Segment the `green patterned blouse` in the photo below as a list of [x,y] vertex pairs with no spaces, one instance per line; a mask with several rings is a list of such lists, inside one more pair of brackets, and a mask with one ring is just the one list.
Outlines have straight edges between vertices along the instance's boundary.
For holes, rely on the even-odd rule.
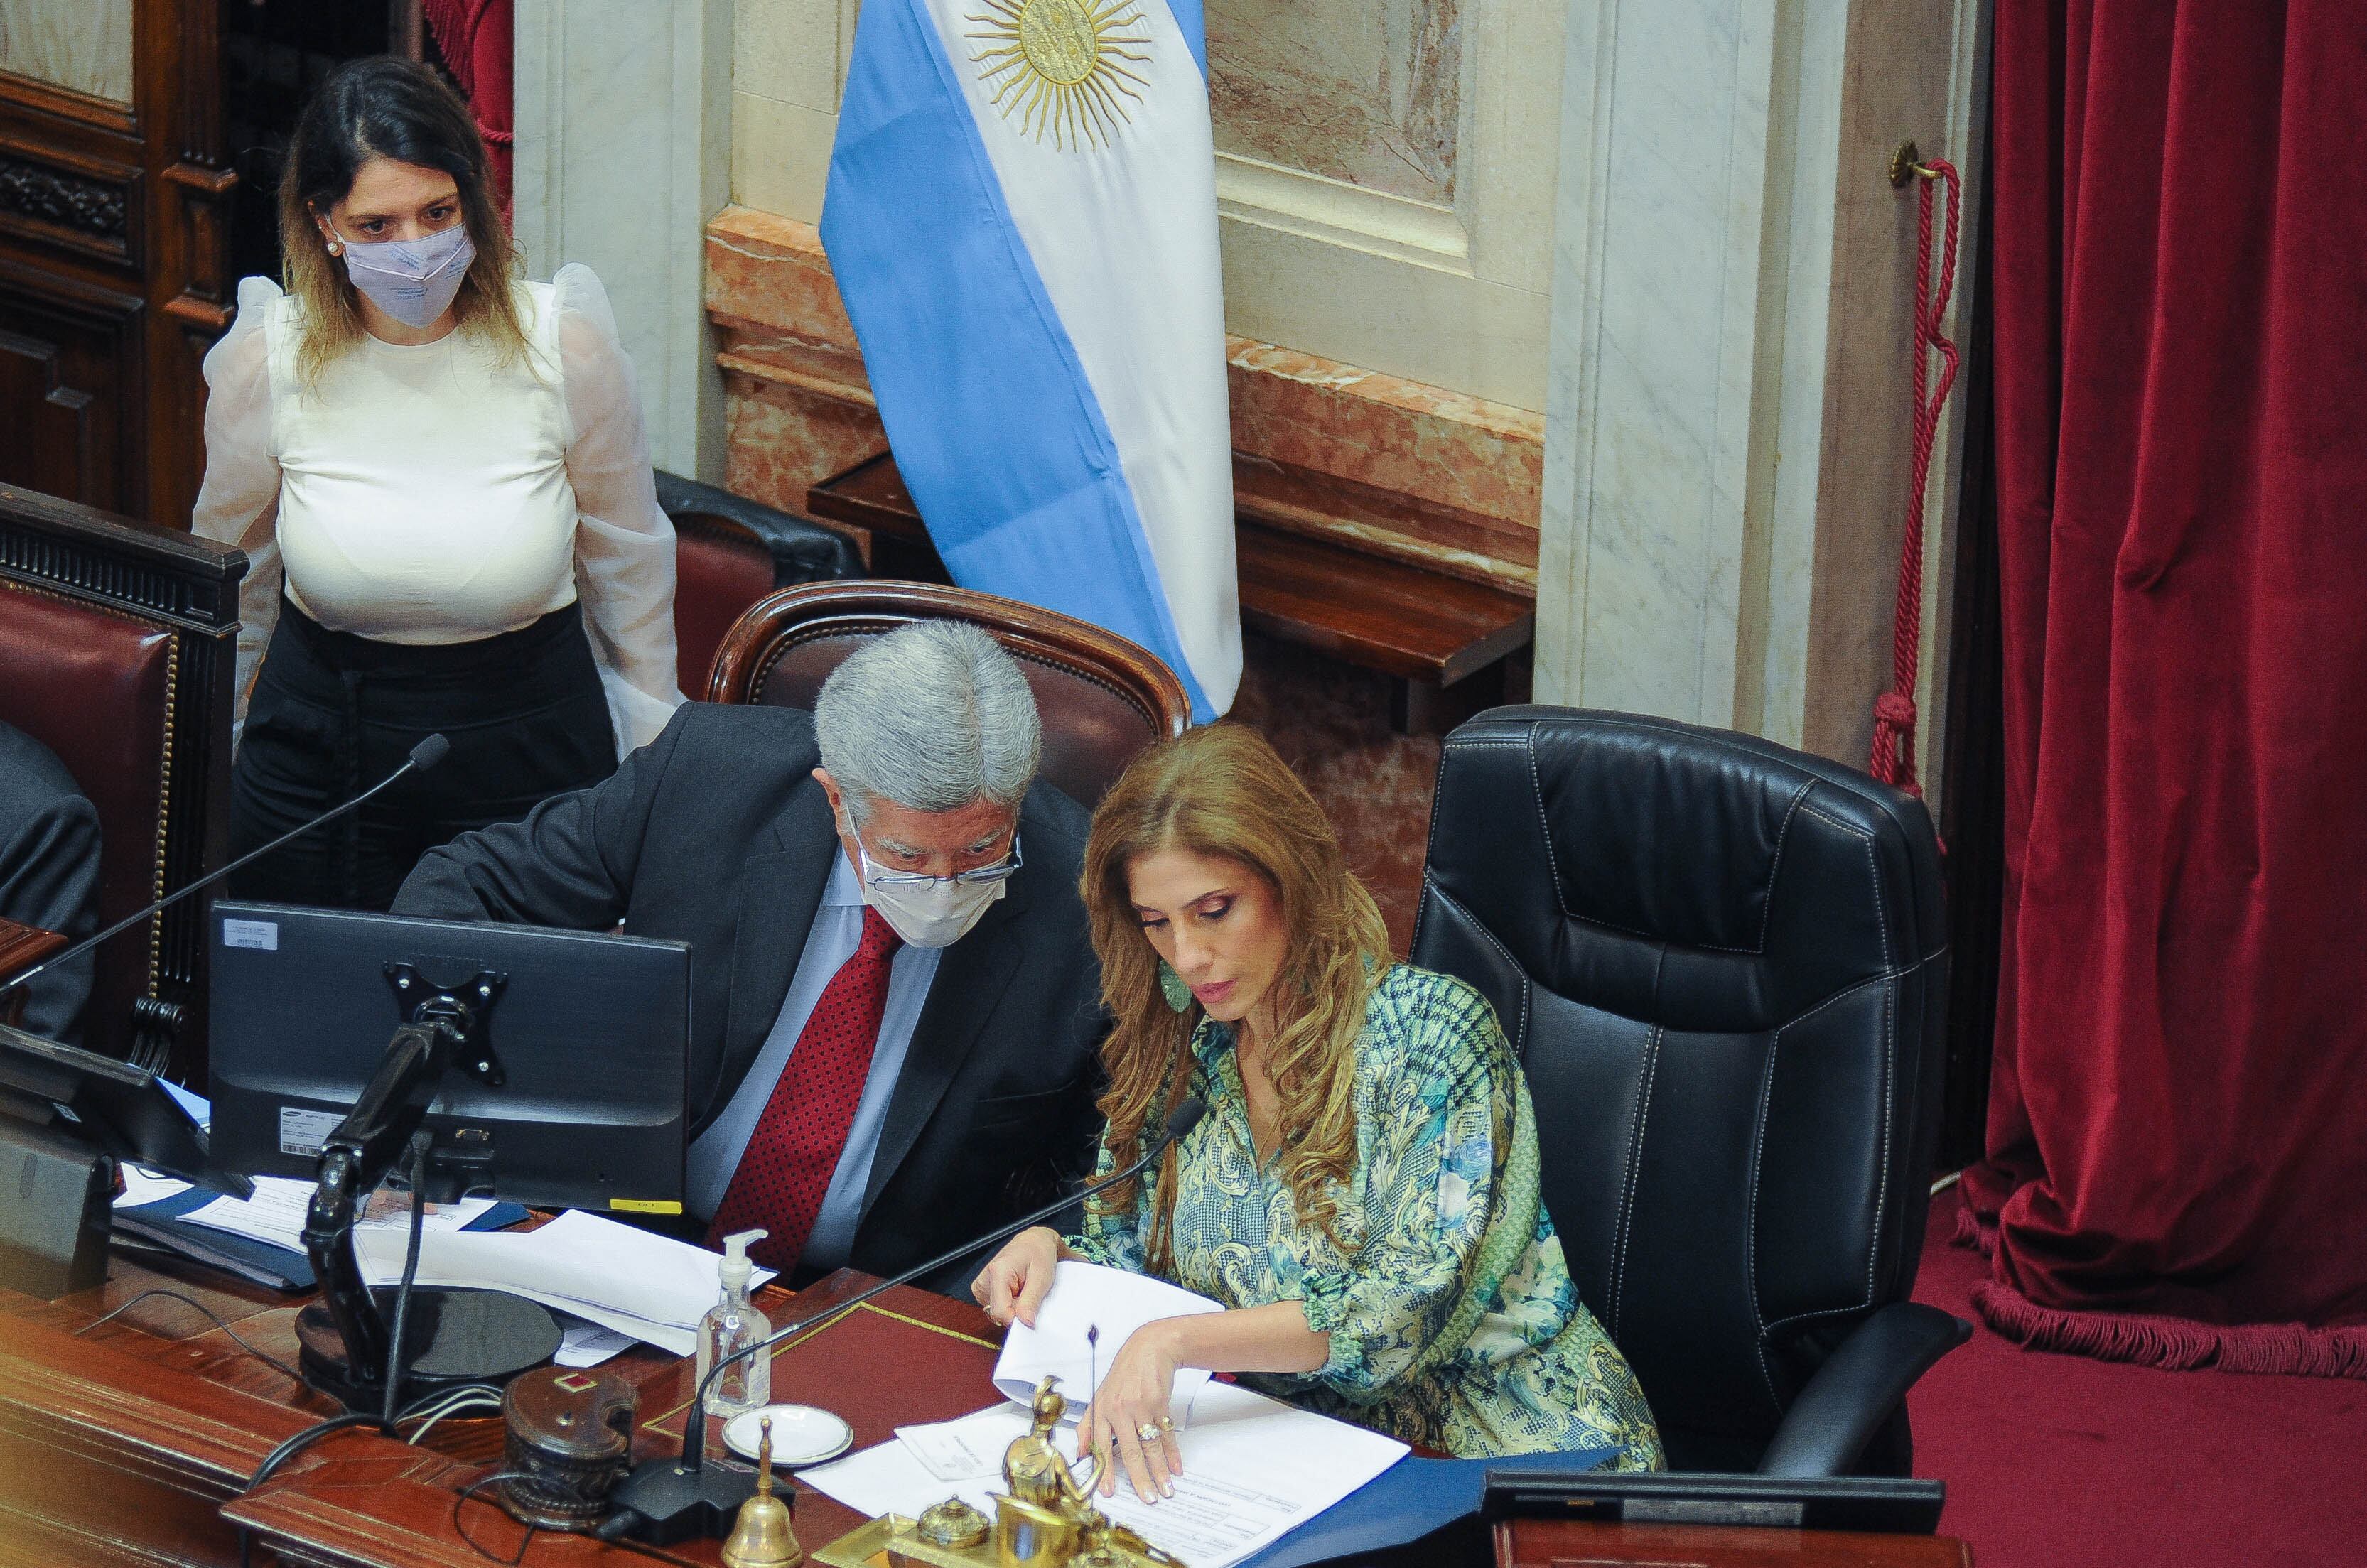
[[[1316,1227],[1301,1227],[1276,1163],[1258,1168],[1229,1027],[1204,1019],[1192,1043],[1208,1113],[1182,1145],[1172,1280],[1235,1309],[1297,1299],[1312,1329],[1330,1334],[1330,1359],[1313,1374],[1244,1379],[1292,1402],[1464,1458],[1622,1446],[1616,1469],[1659,1469],[1662,1456],[1655,1421],[1631,1369],[1577,1296],[1556,1232],[1540,1201],[1535,1120],[1526,1084],[1488,1003],[1465,982],[1399,964],[1376,987],[1356,1047],[1357,1168],[1338,1209],[1346,1253]],[[1068,1243],[1082,1257],[1109,1266],[1147,1272],[1138,1230],[1149,1219],[1147,1182],[1132,1213],[1086,1215],[1084,1235]]]

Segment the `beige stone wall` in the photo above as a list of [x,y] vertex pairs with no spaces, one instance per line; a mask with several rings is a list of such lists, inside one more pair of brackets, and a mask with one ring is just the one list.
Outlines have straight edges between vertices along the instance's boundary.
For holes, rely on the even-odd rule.
[[[1562,5],[1559,0],[1206,0],[1228,323],[1237,336],[1533,412],[1544,408]],[[839,93],[854,33],[857,0],[739,0],[734,62],[732,197],[737,205],[809,223],[818,220]]]

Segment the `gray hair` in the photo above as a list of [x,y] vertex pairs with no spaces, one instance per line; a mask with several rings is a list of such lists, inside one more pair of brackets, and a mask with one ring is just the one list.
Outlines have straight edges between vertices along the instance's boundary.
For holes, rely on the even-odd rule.
[[959,810],[982,798],[1015,812],[1036,774],[1041,753],[1040,722],[1031,690],[1016,660],[976,624],[954,620],[923,620],[872,640],[847,658],[823,682],[813,708],[821,764],[837,783],[858,826],[879,800],[934,814]]

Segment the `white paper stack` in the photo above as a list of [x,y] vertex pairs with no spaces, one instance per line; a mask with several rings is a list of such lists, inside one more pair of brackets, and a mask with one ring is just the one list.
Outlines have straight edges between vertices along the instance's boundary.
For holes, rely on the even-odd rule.
[[[1174,1480],[1174,1495],[1142,1502],[1122,1476],[1113,1495],[1093,1498],[1101,1511],[1195,1568],[1229,1568],[1376,1478],[1407,1453],[1407,1445],[1365,1429],[1298,1409],[1235,1385],[1209,1382],[1186,1409],[1177,1402],[1184,1473]],[[800,1472],[800,1480],[868,1516],[892,1512],[911,1517],[954,1495],[991,1515],[1003,1451],[1030,1424],[1026,1408],[1005,1402],[957,1421],[900,1430],[899,1438]],[[1073,1451],[1073,1434],[1062,1438],[1063,1451]]]
[[[698,1320],[720,1300],[719,1254],[579,1211],[569,1211],[538,1230],[508,1233],[432,1233],[424,1238],[416,1280],[419,1285],[505,1291],[679,1356],[695,1352]],[[376,1286],[399,1282],[408,1233],[395,1226],[357,1227],[356,1247],[367,1283]],[[752,1286],[771,1279],[773,1271],[758,1268],[752,1277]]]
[[[1180,1374],[1172,1401],[1184,1466],[1172,1495],[1143,1502],[1122,1478],[1111,1497],[1095,1496],[1096,1507],[1194,1568],[1230,1568],[1380,1475],[1408,1452],[1407,1445],[1366,1429],[1299,1409],[1201,1373],[1188,1386]],[[953,1495],[991,1514],[1005,1450],[1030,1427],[1028,1407],[1006,1401],[955,1421],[899,1428],[897,1438],[800,1473],[800,1479],[862,1513],[915,1515]],[[1138,1276],[1117,1276],[1202,1305],[1172,1305],[1130,1321],[1120,1313],[1125,1303],[1149,1306],[1158,1298],[1103,1280],[1113,1270],[1064,1263],[1036,1322],[1028,1361],[1053,1371],[1085,1360],[1082,1326],[1098,1323],[1103,1334],[1094,1358],[1102,1370],[1138,1323],[1186,1311],[1216,1310],[1217,1303]],[[1015,1364],[1008,1350],[993,1374],[999,1389]],[[1060,1439],[1064,1452],[1075,1453],[1072,1431]]]
[[[993,1373],[993,1385],[1008,1398],[1026,1404],[1043,1376],[1057,1375],[1073,1421],[1090,1403],[1117,1350],[1138,1327],[1158,1319],[1219,1311],[1219,1303],[1161,1280],[1077,1260],[1059,1263],[1054,1286],[1039,1308],[1034,1326],[1014,1320]],[[1211,1377],[1204,1370],[1179,1370],[1172,1398],[1180,1407]]]

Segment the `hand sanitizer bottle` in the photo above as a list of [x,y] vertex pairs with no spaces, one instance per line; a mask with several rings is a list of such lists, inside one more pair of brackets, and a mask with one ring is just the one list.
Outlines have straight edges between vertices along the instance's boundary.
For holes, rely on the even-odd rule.
[[[764,1340],[771,1333],[770,1322],[751,1302],[749,1284],[753,1267],[745,1252],[749,1246],[767,1234],[759,1228],[724,1237],[725,1254],[719,1269],[722,1292],[718,1304],[704,1315],[698,1326],[694,1388],[704,1382],[714,1364],[737,1351]],[[770,1354],[759,1352],[731,1365],[717,1380],[706,1404],[708,1415],[729,1417],[770,1404]]]

